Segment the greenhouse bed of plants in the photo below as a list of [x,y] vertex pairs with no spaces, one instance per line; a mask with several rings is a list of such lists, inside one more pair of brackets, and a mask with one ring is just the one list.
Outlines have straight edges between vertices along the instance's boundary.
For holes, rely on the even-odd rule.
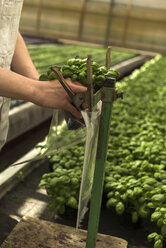
[[[165,107],[164,91],[166,93],[164,73],[159,72],[165,67],[166,61],[166,56],[158,55],[154,58],[144,64],[140,69],[136,69],[132,74],[124,78],[116,84],[118,90],[124,92],[124,99],[120,100],[118,99],[114,104],[110,129],[110,138],[108,146],[105,181],[104,184],[103,204],[102,209],[107,208],[106,212],[117,214],[121,221],[126,219],[135,225],[139,224],[141,220],[149,226],[150,221],[154,223],[145,234],[151,242],[147,247],[161,248],[165,243],[166,234],[165,233],[166,225],[165,221],[166,211],[165,189],[166,185],[165,158],[165,115]],[[43,175],[40,186],[45,188],[50,198],[49,207],[52,211],[56,210],[61,215],[65,216],[66,212],[69,208],[77,210],[82,172],[82,168],[84,157],[84,142],[48,158],[50,164],[53,171]],[[90,53],[94,56],[93,65],[98,62],[99,66],[97,70],[104,69],[106,49],[95,47],[94,49],[85,47],[84,53],[79,53],[80,46],[83,52],[83,47],[80,45],[78,50],[72,45],[58,46],[63,49],[62,58],[54,56],[56,53],[57,46],[47,45],[49,46],[29,46],[30,55],[36,66],[40,74],[46,73],[51,64],[55,64],[61,68],[65,65],[68,57],[64,55],[66,49],[70,47],[68,55],[70,59],[76,56],[82,57]],[[111,65],[115,65],[120,61],[135,57],[137,54],[119,51],[112,49],[111,58]],[[38,145],[45,149],[44,142]],[[49,76],[48,71],[46,76]],[[73,53],[73,46],[75,49]]]
[[[48,69],[51,64],[55,64],[58,66],[66,63],[68,58],[72,58],[71,56],[79,55],[81,57],[86,57],[88,53],[93,52],[96,60],[104,65],[106,60],[105,56],[106,50],[105,48],[79,45],[65,45],[53,44],[41,45],[39,46],[28,43],[27,45],[32,59],[36,67],[39,72],[39,74],[44,73]],[[8,137],[8,141],[18,136],[18,134],[22,133],[38,123],[39,123],[47,118],[47,116],[50,116],[50,110],[46,110],[42,108],[37,112],[43,112],[46,117],[45,119],[41,118],[40,114],[38,113],[35,114],[38,121],[34,119],[33,111],[32,107],[36,110],[37,106],[29,107],[28,103],[22,100],[11,99],[11,110],[14,109],[14,111],[10,111],[10,128]],[[136,53],[112,49],[111,56],[112,65],[114,64],[121,65],[118,63],[125,60],[126,62],[125,68],[122,71],[126,71],[127,62],[129,58],[137,58],[139,62],[130,61],[130,65],[131,63],[133,68],[129,67],[128,71],[130,71],[138,65],[143,63],[144,59],[139,58]],[[30,108],[25,112],[30,114],[29,116],[27,113],[26,120],[26,129],[23,124],[21,130],[16,120],[19,120],[19,118],[22,118],[22,114],[21,110],[25,108],[25,109]],[[15,117],[16,113],[17,112],[17,117]],[[17,111],[16,110],[15,106],[17,107]],[[32,119],[29,118],[30,115]],[[22,107],[19,105],[23,105]],[[31,115],[32,111],[32,117]]]
[[[158,55],[153,59],[145,63],[139,70],[135,70],[132,74],[121,81],[117,83],[117,88],[124,91],[124,99],[116,101],[114,104],[110,129],[110,138],[108,146],[105,181],[104,186],[104,193],[107,197],[106,206],[111,211],[112,207],[117,214],[123,216],[125,212],[131,214],[131,222],[136,223],[142,219],[153,222],[154,229],[153,232],[148,234],[148,240],[156,248],[164,247],[166,236],[166,200],[165,196],[166,190],[166,173],[165,169],[166,165],[166,152],[165,148],[166,144],[166,136],[165,138],[166,128],[165,124],[166,118],[165,112],[166,100],[166,72],[164,71],[166,64],[166,56]],[[84,154],[84,145],[83,143],[48,158],[54,171],[43,175],[40,186],[46,188],[47,192],[51,197],[50,208],[52,210],[56,209],[61,214],[65,213],[66,206],[77,209],[79,192]]]
[[[49,66],[52,65],[61,65],[65,63],[68,59],[73,57],[78,56],[82,58],[86,58],[88,54],[93,54],[94,58],[95,61],[101,64],[105,64],[105,58],[106,48],[89,46],[83,45],[69,45],[54,43],[56,44],[42,44],[38,45],[31,43],[31,38],[27,44],[27,45],[31,58],[39,73],[40,74],[44,73]],[[114,49],[112,49],[111,56],[111,64],[114,65],[120,62],[136,56],[138,54],[133,52]],[[22,100],[20,100],[12,99],[11,104],[11,108],[22,104],[26,102]]]
[[[55,45],[49,44],[51,45],[31,46],[29,46],[29,52],[34,63],[40,74],[41,74],[51,65],[60,65],[65,64],[67,60],[76,56],[80,57],[81,58],[87,58],[88,53],[93,55],[93,60],[102,65],[105,65],[106,61],[105,63],[106,48],[81,45]],[[133,52],[114,49],[112,49],[111,54],[111,65],[113,65],[120,62],[121,61],[131,58],[139,54],[137,54]]]

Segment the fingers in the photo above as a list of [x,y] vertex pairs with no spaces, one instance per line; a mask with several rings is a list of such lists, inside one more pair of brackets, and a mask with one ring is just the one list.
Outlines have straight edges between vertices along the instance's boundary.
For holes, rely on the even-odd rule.
[[72,84],[71,86],[70,84],[70,86],[75,93],[84,92],[88,91],[87,90],[87,88],[83,86],[79,85]]
[[77,81],[72,81],[71,78],[67,78],[66,81],[73,84],[77,85],[81,85],[82,87],[82,84]]
[[[83,86],[78,82],[77,81],[73,82],[72,82],[70,78],[67,78],[67,82],[75,93],[84,92],[88,91],[87,90],[87,88]],[[72,104],[71,107],[73,110],[73,111],[77,111],[78,112],[73,113],[74,116],[78,118],[78,117],[77,113],[78,113],[79,113],[79,119],[80,118],[83,116],[73,107],[73,106]],[[83,103],[81,107],[83,108],[81,109],[87,109],[88,107],[89,106],[85,103]]]
[[74,81],[76,82],[72,82],[70,78],[67,78],[66,80],[69,85],[75,93],[84,92],[88,91],[87,90],[87,88],[79,83],[80,82]]
[[[61,107],[62,108],[68,111],[72,114],[78,119],[81,119],[82,117],[81,113],[71,104],[72,100],[67,93],[63,88],[63,87],[60,83],[60,81],[58,85],[60,86],[61,90],[61,96],[63,99]],[[86,92],[87,90],[88,89],[77,82],[75,82],[73,83],[70,78],[66,78],[68,79],[65,79],[67,83],[75,93]],[[83,106],[82,105],[83,109],[87,108],[87,106]],[[57,81],[56,84],[57,86]]]

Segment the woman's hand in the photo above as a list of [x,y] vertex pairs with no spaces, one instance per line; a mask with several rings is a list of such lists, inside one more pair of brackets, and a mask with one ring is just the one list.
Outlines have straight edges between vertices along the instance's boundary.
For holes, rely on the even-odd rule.
[[[81,118],[81,114],[72,104],[72,100],[59,82],[58,80],[53,80],[51,81],[39,81],[39,84],[36,90],[36,95],[33,101],[34,103],[44,107],[59,109],[64,109],[72,113],[75,117],[79,119]],[[67,83],[75,93],[84,92],[88,89],[77,82],[72,82],[70,78],[66,78],[68,79],[65,79]]]

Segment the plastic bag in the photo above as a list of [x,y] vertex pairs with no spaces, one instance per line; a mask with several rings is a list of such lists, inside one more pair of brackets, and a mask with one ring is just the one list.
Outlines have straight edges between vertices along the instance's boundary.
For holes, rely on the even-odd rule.
[[44,152],[45,155],[52,155],[58,152],[68,148],[72,146],[82,142],[85,140],[86,132],[86,127],[85,123],[83,119],[79,120],[77,119],[71,114],[67,111],[63,110],[59,111],[60,110],[55,110],[53,114],[52,120],[47,138],[46,143],[46,148]]
[[80,225],[81,221],[83,220],[84,216],[88,209],[87,207],[91,194],[94,172],[96,156],[99,126],[100,117],[101,111],[101,100],[93,110],[92,112],[85,111],[84,110],[82,114],[86,125],[86,136],[85,149],[84,160],[82,177],[79,196],[79,202],[76,227],[77,229]]
[[83,170],[79,198],[79,202],[77,219],[77,223],[76,227],[78,228],[87,210],[87,207],[91,194],[95,164],[98,136],[100,115],[101,113],[101,106],[102,102],[101,101],[94,107],[92,113],[87,110],[81,111],[83,118],[81,121],[73,117],[69,112],[65,111],[61,111],[55,110],[53,116],[52,121],[49,132],[47,138],[45,155],[52,155],[58,152],[68,148],[81,142],[85,141],[85,148]]

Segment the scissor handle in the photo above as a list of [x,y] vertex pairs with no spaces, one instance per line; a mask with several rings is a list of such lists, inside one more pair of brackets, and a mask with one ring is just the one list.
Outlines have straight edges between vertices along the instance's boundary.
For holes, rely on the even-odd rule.
[[56,75],[59,81],[68,94],[73,101],[73,97],[75,96],[75,93],[73,91],[66,82],[61,72],[55,67],[50,67],[50,68]]
[[55,67],[50,67],[50,68],[56,75],[58,79],[61,84],[72,100],[74,106],[80,111],[81,111],[81,106],[82,104],[85,100],[85,94],[81,92],[82,93],[77,93],[77,94],[73,92],[73,91],[67,83],[64,78],[61,72]]

